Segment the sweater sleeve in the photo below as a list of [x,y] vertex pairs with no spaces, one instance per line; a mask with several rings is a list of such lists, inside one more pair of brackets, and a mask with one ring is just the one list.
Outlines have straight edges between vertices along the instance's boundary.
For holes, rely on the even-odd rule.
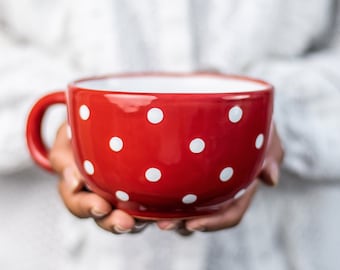
[[275,88],[275,109],[274,116],[285,150],[285,158],[283,167],[290,172],[297,175],[306,180],[317,181],[340,181],[340,74],[340,27],[339,23],[331,44],[325,49],[313,52],[297,59],[269,59],[257,64],[252,71],[252,75],[261,77],[271,82]]
[[[31,106],[39,97],[48,92],[58,89],[64,89],[67,83],[76,73],[67,59],[55,51],[51,52],[31,43],[26,43],[19,40],[13,39],[7,35],[5,31],[0,31],[0,68],[1,72],[0,81],[0,124],[1,128],[0,135],[0,174],[9,174],[30,166],[32,163],[27,150],[25,136],[25,131],[26,119]],[[56,113],[51,112],[44,129],[47,142],[52,142],[55,130],[66,114],[60,113]]]

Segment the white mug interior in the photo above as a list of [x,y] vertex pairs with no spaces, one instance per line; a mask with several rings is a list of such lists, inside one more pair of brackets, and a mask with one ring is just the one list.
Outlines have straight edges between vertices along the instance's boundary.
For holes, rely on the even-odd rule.
[[165,93],[176,94],[180,93],[185,94],[195,94],[200,93],[204,94],[217,93],[251,92],[267,90],[271,88],[269,84],[261,81],[236,77],[207,75],[201,76],[197,75],[187,76],[165,75],[167,76],[152,75],[144,76],[139,76],[106,77],[78,81],[73,83],[78,87],[90,90],[95,90],[112,91],[138,93]]

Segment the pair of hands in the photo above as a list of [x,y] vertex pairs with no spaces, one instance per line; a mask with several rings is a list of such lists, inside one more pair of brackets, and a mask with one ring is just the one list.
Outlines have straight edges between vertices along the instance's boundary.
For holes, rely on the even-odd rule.
[[[85,190],[85,185],[82,177],[76,166],[72,152],[70,141],[67,136],[67,127],[65,123],[59,129],[53,146],[50,152],[50,160],[53,168],[59,175],[61,179],[59,182],[59,192],[65,205],[72,214],[80,218],[93,218],[97,225],[103,229],[118,234],[132,232],[138,232],[144,229],[149,222],[137,220],[122,210],[114,209],[111,204],[94,193]],[[183,235],[187,235],[194,231],[214,231],[236,226],[240,222],[251,202],[260,181],[270,186],[274,186],[278,184],[280,165],[283,158],[283,149],[275,127],[273,124],[271,131],[266,155],[262,169],[258,178],[254,181],[241,198],[225,202],[219,211],[211,215],[207,216],[184,220],[163,220],[155,221],[158,227],[163,230],[175,230]]]

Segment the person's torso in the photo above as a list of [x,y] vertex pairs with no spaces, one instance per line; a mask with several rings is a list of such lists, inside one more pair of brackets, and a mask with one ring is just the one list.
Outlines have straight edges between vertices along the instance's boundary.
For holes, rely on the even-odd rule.
[[237,0],[233,1],[215,0],[208,1],[198,0],[177,0],[167,1],[153,0],[143,1],[129,0],[119,1],[101,0],[95,1],[87,0],[61,1],[49,0],[45,1],[25,0],[2,3],[2,15],[8,23],[7,29],[17,38],[27,42],[35,43],[53,52],[63,50],[71,59],[74,64],[87,72],[100,72],[160,70],[219,70],[227,72],[244,72],[255,62],[268,57],[294,57],[302,55],[305,51],[318,44],[327,30],[331,23],[330,13],[332,8],[333,0],[305,0],[301,1],[289,0]]

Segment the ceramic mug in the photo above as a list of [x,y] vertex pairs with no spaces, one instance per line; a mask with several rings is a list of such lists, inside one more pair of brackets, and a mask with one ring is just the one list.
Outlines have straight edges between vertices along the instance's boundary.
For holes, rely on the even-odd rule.
[[273,110],[273,87],[265,81],[244,77],[205,73],[184,74],[152,73],[124,74],[82,79],[70,83],[66,91],[50,93],[40,99],[32,108],[27,123],[27,141],[32,158],[43,168],[51,170],[47,148],[41,135],[42,120],[47,109],[53,104],[62,103],[66,104],[68,115],[68,132],[77,166],[84,177],[87,187],[110,202],[116,207],[136,217],[149,219],[190,217],[208,214],[218,210],[221,203],[242,195],[260,171],[264,159]]

